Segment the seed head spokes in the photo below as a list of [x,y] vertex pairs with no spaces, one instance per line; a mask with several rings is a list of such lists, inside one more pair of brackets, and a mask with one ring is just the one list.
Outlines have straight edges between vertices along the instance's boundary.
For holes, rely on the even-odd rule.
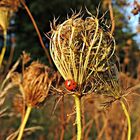
[[79,14],[77,15],[73,16],[65,21],[61,24],[57,26],[55,32],[53,29],[52,31],[50,45],[50,50],[52,58],[58,69],[61,74],[65,80],[70,79],[72,79],[80,85],[82,84],[93,75],[93,73],[105,71],[107,66],[107,61],[113,56],[115,48],[115,43],[114,39],[111,34],[107,31],[105,32],[100,26],[99,20],[96,17],[92,16],[87,17],[84,19]]

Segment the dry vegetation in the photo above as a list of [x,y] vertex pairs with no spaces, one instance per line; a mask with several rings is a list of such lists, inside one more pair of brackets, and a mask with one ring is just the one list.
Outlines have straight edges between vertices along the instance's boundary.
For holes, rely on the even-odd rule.
[[[98,14],[94,16],[86,9],[88,16],[85,17],[81,11],[78,13],[74,13],[61,24],[57,24],[55,19],[51,24],[51,31],[46,35],[50,40],[50,52],[52,59],[58,70],[59,71],[54,71],[54,69],[43,64],[38,61],[31,62],[30,55],[24,52],[8,72],[4,70],[3,60],[6,49],[6,40],[0,55],[0,67],[1,71],[0,86],[0,123],[1,129],[0,136],[0,140],[12,140],[16,139],[19,140],[23,139],[30,140],[65,140],[114,140],[140,140],[140,116],[139,118],[140,110],[139,111],[140,103],[140,63],[138,62],[135,79],[133,73],[128,73],[131,71],[129,65],[131,61],[130,57],[131,47],[126,47],[124,48],[125,56],[123,63],[120,64],[116,55],[116,47],[115,40],[112,34],[115,28],[115,23],[112,23],[112,28],[110,29],[105,23],[104,15],[99,19]],[[10,17],[12,13],[10,11],[15,12],[20,5],[24,6],[31,19],[38,34],[40,42],[46,53],[49,60],[51,62],[48,52],[44,47],[39,31],[31,14],[28,8],[23,0],[14,2],[11,0],[6,1],[2,0],[0,3],[0,23],[5,39]],[[113,16],[111,4],[110,7],[110,16]],[[131,46],[131,39],[126,43]],[[137,60],[139,60],[139,52],[137,52]],[[19,66],[21,68],[21,72],[17,71]],[[121,66],[122,72],[118,70]],[[73,96],[76,101],[74,103]],[[5,12],[2,11],[4,7]],[[67,86],[74,86],[71,88]]]

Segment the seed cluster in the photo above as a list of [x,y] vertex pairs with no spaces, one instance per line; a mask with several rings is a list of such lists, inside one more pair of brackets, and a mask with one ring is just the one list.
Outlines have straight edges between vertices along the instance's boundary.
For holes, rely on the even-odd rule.
[[[56,26],[56,21],[53,22],[52,27],[51,35],[50,50],[53,60],[59,71],[65,80],[71,79],[75,81],[79,86],[80,89],[82,85],[86,86],[88,82],[89,84],[89,80],[91,76],[95,76],[97,73],[105,71],[109,67],[108,63],[113,55],[115,50],[115,42],[113,37],[110,33],[109,30],[104,30],[100,23],[101,20],[94,16],[89,16],[84,19],[80,12],[79,14],[74,14],[69,18],[61,24],[60,24]],[[82,88],[83,91],[86,88]]]
[[32,106],[36,106],[43,102],[46,98],[48,95],[50,87],[52,82],[55,78],[54,72],[48,67],[43,64],[42,64],[38,62],[33,62],[30,66],[25,69],[23,76],[23,80],[22,84],[25,95],[25,100],[27,104]]

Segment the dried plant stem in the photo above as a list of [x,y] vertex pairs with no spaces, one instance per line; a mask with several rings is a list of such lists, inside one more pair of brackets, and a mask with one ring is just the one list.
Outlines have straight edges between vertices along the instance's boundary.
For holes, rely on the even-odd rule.
[[76,112],[76,117],[77,131],[77,140],[81,140],[82,133],[81,120],[81,102],[79,101],[81,101],[79,96],[75,95],[73,95],[75,100]]
[[64,98],[62,98],[61,105],[61,129],[60,140],[64,140],[65,126],[65,118],[64,105]]
[[87,140],[89,136],[89,134],[93,125],[93,119],[91,120],[86,124],[88,125],[87,128],[85,135],[86,136],[82,139]]
[[106,128],[107,128],[108,120],[109,119],[105,118],[104,114],[103,117],[104,124],[97,137],[96,140],[100,140],[101,139]]
[[128,127],[128,129],[127,140],[131,140],[131,122],[129,114],[124,103],[122,102],[124,101],[120,101],[122,108],[127,119]]
[[26,111],[25,116],[23,120],[20,128],[19,133],[17,140],[21,140],[24,130],[26,124],[29,117],[30,113],[32,109],[32,107],[30,106],[28,106]]
[[10,52],[10,53],[7,64],[6,69],[4,75],[6,75],[12,62],[14,54],[15,48],[16,47],[11,47]]
[[53,66],[51,58],[48,51],[45,46],[42,39],[40,32],[36,23],[29,9],[23,0],[20,0],[22,4],[27,12],[29,16],[36,31],[41,45],[45,52],[49,62],[50,66]]
[[115,29],[115,24],[113,12],[112,3],[111,2],[113,1],[109,1],[109,8],[110,16],[112,24],[111,31],[111,35],[112,35]]
[[2,64],[2,63],[6,50],[6,44],[7,34],[7,30],[5,30],[3,31],[4,41],[4,45],[1,52],[0,57],[0,68]]

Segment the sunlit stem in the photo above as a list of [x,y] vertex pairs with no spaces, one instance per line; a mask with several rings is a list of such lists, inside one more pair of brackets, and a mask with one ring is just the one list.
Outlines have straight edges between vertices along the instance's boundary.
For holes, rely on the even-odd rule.
[[19,133],[17,140],[21,140],[24,130],[26,124],[30,114],[32,107],[30,106],[28,106],[26,111],[25,116],[23,120],[20,128]]
[[77,131],[77,140],[81,140],[82,131],[81,122],[81,106],[80,97],[76,95],[73,95],[75,100],[76,112],[76,117]]
[[0,67],[1,67],[3,60],[6,50],[6,44],[7,34],[7,30],[4,30],[3,33],[4,39],[4,43],[0,56]]
[[128,129],[127,140],[131,140],[131,122],[129,114],[124,103],[122,102],[124,101],[120,101],[122,108],[127,119],[128,127]]

